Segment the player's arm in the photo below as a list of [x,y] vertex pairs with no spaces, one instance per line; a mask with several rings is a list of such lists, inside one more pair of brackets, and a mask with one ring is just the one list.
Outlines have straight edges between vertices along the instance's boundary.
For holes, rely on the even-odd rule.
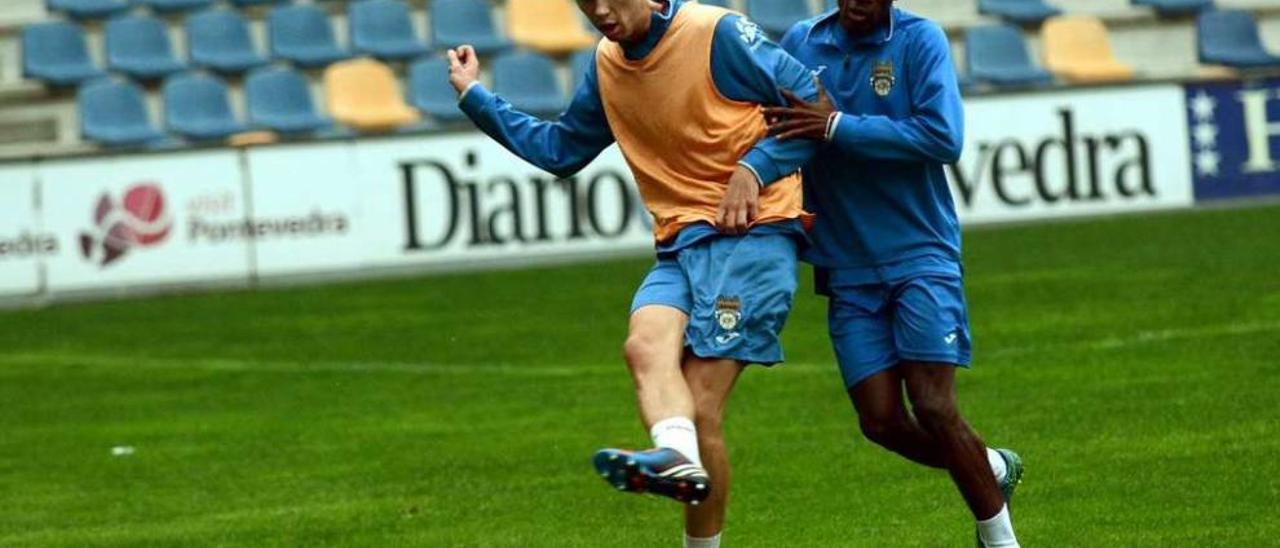
[[[714,83],[721,95],[730,100],[767,105],[785,105],[784,98],[779,92],[780,88],[795,89],[811,98],[816,96],[816,91],[807,69],[765,36],[764,31],[740,15],[728,15],[718,23],[711,50],[711,64]],[[731,180],[718,214],[718,225],[727,232],[742,233],[756,216],[759,189],[799,170],[817,151],[816,144],[803,141],[784,141],[767,136],[756,144],[741,160]]]
[[560,177],[567,177],[581,170],[614,141],[599,94],[594,62],[590,65],[567,110],[555,121],[546,121],[516,110],[506,101],[486,89],[478,80],[480,66],[475,51],[469,45],[448,51],[450,63],[450,82],[460,94],[460,108],[482,131],[509,150],[534,165]]
[[859,115],[838,112],[824,92],[817,102],[808,102],[794,96],[789,97],[790,107],[766,109],[765,113],[770,122],[771,133],[784,140],[807,140],[828,141],[842,151],[852,155],[875,159],[953,163],[959,160],[963,144],[963,106],[946,36],[939,27],[932,26],[927,29],[916,47],[910,52],[912,65],[905,70],[913,111],[909,117],[895,120],[886,116]]

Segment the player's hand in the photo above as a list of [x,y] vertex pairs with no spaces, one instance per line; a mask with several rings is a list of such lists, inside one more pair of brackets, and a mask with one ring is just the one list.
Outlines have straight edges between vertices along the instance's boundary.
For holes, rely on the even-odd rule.
[[829,125],[837,112],[819,77],[815,75],[814,78],[818,94],[816,102],[807,102],[789,90],[780,89],[781,93],[789,103],[790,107],[766,107],[763,112],[769,127],[769,135],[776,137],[780,140],[805,139],[824,141],[828,139]]
[[480,69],[479,59],[473,47],[469,45],[465,45],[452,49],[447,52],[449,63],[449,79],[451,84],[460,95],[473,83],[478,81]]
[[756,218],[758,214],[758,202],[761,185],[756,176],[751,170],[739,165],[731,176],[726,193],[717,211],[716,226],[723,234],[740,235],[746,233],[750,225]]

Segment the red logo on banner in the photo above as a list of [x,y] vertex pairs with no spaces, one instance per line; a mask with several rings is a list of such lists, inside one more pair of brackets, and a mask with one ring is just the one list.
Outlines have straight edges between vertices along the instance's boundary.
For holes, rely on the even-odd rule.
[[83,232],[80,237],[82,255],[87,260],[97,260],[104,267],[120,259],[131,249],[153,247],[163,243],[171,231],[172,221],[168,214],[163,193],[157,183],[140,183],[127,189],[120,203],[116,203],[110,194],[105,193],[100,196],[93,214],[96,230],[92,232]]

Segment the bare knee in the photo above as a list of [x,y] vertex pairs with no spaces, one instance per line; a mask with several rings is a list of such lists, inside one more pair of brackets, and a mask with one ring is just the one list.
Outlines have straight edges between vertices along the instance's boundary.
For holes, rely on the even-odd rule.
[[927,431],[936,435],[954,434],[960,431],[963,425],[963,421],[953,398],[943,396],[925,395],[912,400],[913,412],[919,424]]
[[859,425],[864,436],[872,442],[885,447],[891,447],[906,434],[909,427],[905,416],[901,414],[887,414],[879,415],[865,414],[859,416]]
[[623,351],[624,357],[633,374],[638,378],[653,372],[658,364],[663,353],[670,353],[669,344],[660,337],[645,333],[633,333],[625,340]]

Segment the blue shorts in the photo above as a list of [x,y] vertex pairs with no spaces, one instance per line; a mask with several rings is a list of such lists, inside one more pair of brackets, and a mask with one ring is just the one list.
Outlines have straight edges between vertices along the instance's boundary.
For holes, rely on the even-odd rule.
[[950,275],[923,274],[872,284],[841,283],[838,271],[818,268],[816,272],[818,292],[829,297],[828,315],[830,335],[845,385],[849,388],[874,375],[906,361],[949,364],[967,368],[971,362],[971,340],[962,277]]
[[784,360],[779,337],[790,311],[795,296],[798,244],[794,236],[775,233],[749,234],[736,237],[718,236],[701,241],[675,252],[661,254],[635,295],[631,308],[632,313],[643,306],[664,305],[681,310],[690,317],[685,336],[686,347],[697,357],[712,359],[732,359],[745,363],[771,365]]

